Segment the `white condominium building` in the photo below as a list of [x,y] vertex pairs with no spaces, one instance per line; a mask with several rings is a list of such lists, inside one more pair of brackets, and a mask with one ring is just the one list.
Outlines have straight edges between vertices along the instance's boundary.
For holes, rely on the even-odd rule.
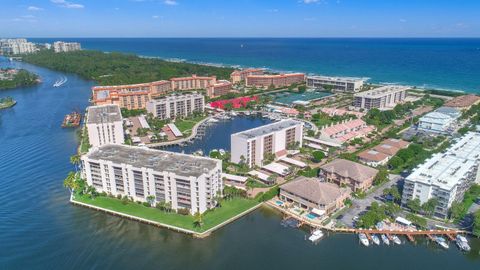
[[120,109],[118,105],[102,105],[100,106],[92,106],[88,107],[86,125],[88,133],[89,142],[92,146],[97,147],[106,144],[124,144],[124,134],[122,117]]
[[148,101],[146,105],[147,112],[152,114],[156,117],[162,119],[173,119],[179,117],[185,117],[195,112],[204,112],[205,101],[203,95],[199,93],[193,93],[191,94],[175,94],[166,96]]
[[407,86],[387,85],[367,91],[354,94],[354,100],[353,104],[356,108],[367,109],[367,110],[375,108],[382,110],[387,109],[392,109],[398,104],[404,101],[407,95],[407,90],[411,88]]
[[53,43],[53,48],[55,53],[64,52],[68,52],[81,50],[81,44],[77,42],[69,42],[57,41]]
[[455,108],[447,107],[441,107],[436,110],[432,112],[428,113],[420,118],[418,124],[418,129],[424,131],[431,133],[450,133],[454,131],[456,127],[456,120],[461,116],[461,112]]
[[82,156],[82,173],[88,184],[100,192],[106,192],[115,196],[120,195],[129,197],[137,201],[146,202],[152,200],[153,203],[163,202],[170,203],[173,209],[189,209],[192,214],[199,212],[202,213],[216,206],[215,197],[222,194],[223,186],[221,177],[222,169],[222,164],[220,160],[177,153],[124,145],[104,145],[98,148],[92,148],[88,154]]
[[37,51],[37,49],[34,43],[30,42],[29,43],[26,39],[20,38],[22,39],[1,39],[0,42],[0,48],[2,53],[5,54],[26,54],[33,53]]
[[438,201],[434,215],[441,218],[446,218],[448,214],[448,210],[451,206],[453,202],[462,200],[465,192],[474,182],[479,183],[478,166],[480,159],[480,134],[475,132],[469,132],[461,138],[444,153],[438,153],[434,155],[419,166],[406,178],[403,191],[402,204],[405,205],[410,200],[419,199],[422,205],[432,198],[436,198]]
[[303,129],[303,122],[288,119],[237,133],[231,135],[231,161],[238,164],[244,162],[250,167],[263,165],[263,161],[267,154],[273,154],[277,158],[282,157],[286,155],[288,146],[297,143],[302,147]]
[[351,93],[360,91],[365,81],[366,80],[361,78],[339,77],[317,76],[308,76],[306,81],[307,87],[314,88],[319,88],[330,89],[335,92],[351,92]]

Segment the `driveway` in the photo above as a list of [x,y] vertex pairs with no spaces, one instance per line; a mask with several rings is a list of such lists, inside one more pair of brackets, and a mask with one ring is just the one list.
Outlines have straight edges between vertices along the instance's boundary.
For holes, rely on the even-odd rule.
[[374,202],[383,203],[380,199],[383,194],[384,190],[398,184],[403,178],[398,175],[389,174],[389,181],[385,183],[362,199],[356,198],[352,199],[352,206],[343,213],[338,220],[341,223],[349,227],[354,227],[354,222],[353,218],[356,216],[360,216],[362,212],[366,211],[369,206]]

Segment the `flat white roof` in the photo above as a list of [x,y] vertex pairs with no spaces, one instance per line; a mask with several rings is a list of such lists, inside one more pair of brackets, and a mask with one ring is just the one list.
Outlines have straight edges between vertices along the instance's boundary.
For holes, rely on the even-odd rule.
[[143,129],[144,128],[150,129],[150,127],[144,115],[140,115],[138,118],[139,121]]
[[480,161],[480,134],[475,132],[469,132],[447,149],[445,153],[437,153],[414,170],[406,179],[408,181],[430,185],[434,185],[446,190],[450,190],[462,180]]
[[403,91],[405,91],[411,88],[412,87],[407,86],[395,85],[385,85],[387,86],[382,86],[374,89],[354,94],[355,97],[360,97],[377,98],[385,96],[387,94]]
[[[331,139],[327,138],[321,139],[314,138],[305,136],[303,139],[305,139],[307,141],[313,142],[317,144],[321,144],[334,147],[340,147],[341,145],[340,143],[336,142]],[[330,140],[327,140],[328,139]]]
[[183,136],[182,132],[180,132],[180,131],[176,126],[175,124],[171,123],[169,124],[167,124],[167,125],[176,137],[180,137]]
[[366,78],[350,77],[334,77],[328,76],[317,75],[313,76],[307,76],[307,79],[322,80],[330,81],[347,82],[363,82],[367,80]]
[[412,222],[402,217],[397,217],[395,220],[396,222],[404,225],[409,226],[413,223]]
[[264,166],[262,166],[262,168],[271,172],[273,172],[283,176],[287,174],[288,173],[284,173],[288,171],[289,171],[289,167],[283,165],[275,162],[272,162]]
[[221,176],[223,178],[227,178],[225,179],[237,182],[245,183],[247,181],[248,177],[246,177],[235,175],[224,173],[222,173]]
[[287,119],[265,125],[255,128],[236,133],[231,135],[232,136],[238,136],[246,139],[250,139],[255,138],[259,136],[270,134],[279,131],[289,128],[295,127],[299,125],[303,126],[303,122],[295,120],[290,119]]
[[255,170],[253,170],[247,173],[250,175],[256,177],[262,180],[267,181],[269,176],[269,175],[266,174]]
[[301,161],[296,160],[291,158],[285,157],[283,157],[279,159],[287,163],[303,168],[307,166],[307,164]]

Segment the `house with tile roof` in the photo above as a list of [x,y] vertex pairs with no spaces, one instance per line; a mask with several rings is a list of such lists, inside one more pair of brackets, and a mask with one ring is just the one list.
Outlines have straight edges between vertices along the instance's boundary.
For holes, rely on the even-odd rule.
[[373,181],[379,170],[348,160],[340,159],[336,159],[320,167],[319,175],[321,180],[327,182],[332,182],[340,186],[347,186],[351,188],[353,192],[362,191],[366,191],[373,183]]

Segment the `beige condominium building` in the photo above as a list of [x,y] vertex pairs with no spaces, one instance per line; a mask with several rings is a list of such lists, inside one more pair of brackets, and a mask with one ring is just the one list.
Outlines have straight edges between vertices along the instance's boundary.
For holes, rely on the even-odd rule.
[[351,192],[350,188],[342,188],[332,183],[322,182],[316,178],[309,178],[301,176],[292,181],[280,186],[279,198],[287,203],[291,203],[301,208],[319,215],[328,215],[341,208],[344,206],[344,201],[349,197]]
[[207,89],[208,86],[216,83],[216,78],[215,76],[207,77],[198,76],[194,74],[193,75],[189,77],[185,77],[171,78],[170,80],[171,84],[171,88],[173,91],[180,90],[188,90]]
[[264,87],[264,88],[272,86],[277,87],[282,87],[289,86],[296,83],[301,83],[305,81],[305,74],[301,73],[289,73],[287,74],[279,74],[273,75],[269,74],[259,75],[250,75],[246,76],[245,83],[246,86],[251,87],[255,86],[256,87]]
[[106,144],[124,144],[124,138],[123,121],[120,109],[118,105],[101,105],[99,106],[92,106],[88,107],[86,124],[88,135],[90,145],[97,147]]
[[199,93],[191,93],[189,94],[174,94],[151,100],[147,102],[146,108],[148,113],[152,113],[156,117],[162,119],[168,119],[181,118],[190,115],[195,112],[204,112],[205,101],[203,95]]
[[170,203],[172,208],[176,210],[181,208],[188,209],[191,214],[204,212],[216,206],[215,197],[222,194],[223,186],[221,178],[222,166],[220,160],[177,153],[156,150],[139,147],[123,145],[104,145],[98,148],[92,148],[88,154],[82,156],[82,173],[88,184],[100,192],[106,192],[115,196],[128,196],[136,201],[147,202],[152,200],[154,204],[161,202]]
[[228,93],[232,90],[232,83],[226,80],[220,80],[215,83],[208,86],[207,89],[207,96],[211,98],[220,96],[224,95]]
[[411,88],[407,86],[387,85],[367,91],[362,92],[354,94],[354,99],[353,104],[356,108],[361,109],[367,109],[367,110],[375,108],[382,110],[389,109],[393,109],[397,104],[402,103],[405,99],[407,95],[407,90]]
[[317,88],[330,89],[335,92],[346,92],[351,93],[360,91],[365,81],[366,80],[361,78],[339,77],[317,76],[307,76],[306,83],[307,87],[312,88]]
[[286,156],[288,146],[296,143],[300,146],[302,145],[303,129],[303,122],[290,119],[288,119],[262,126],[237,133],[231,135],[231,161],[238,164],[244,161],[247,166],[252,167],[256,165],[261,166],[266,155],[271,154],[275,156],[275,158]]
[[264,69],[256,68],[247,68],[249,69],[236,70],[232,72],[230,76],[232,83],[239,83],[244,82],[247,76],[254,75],[260,75],[264,74]]

